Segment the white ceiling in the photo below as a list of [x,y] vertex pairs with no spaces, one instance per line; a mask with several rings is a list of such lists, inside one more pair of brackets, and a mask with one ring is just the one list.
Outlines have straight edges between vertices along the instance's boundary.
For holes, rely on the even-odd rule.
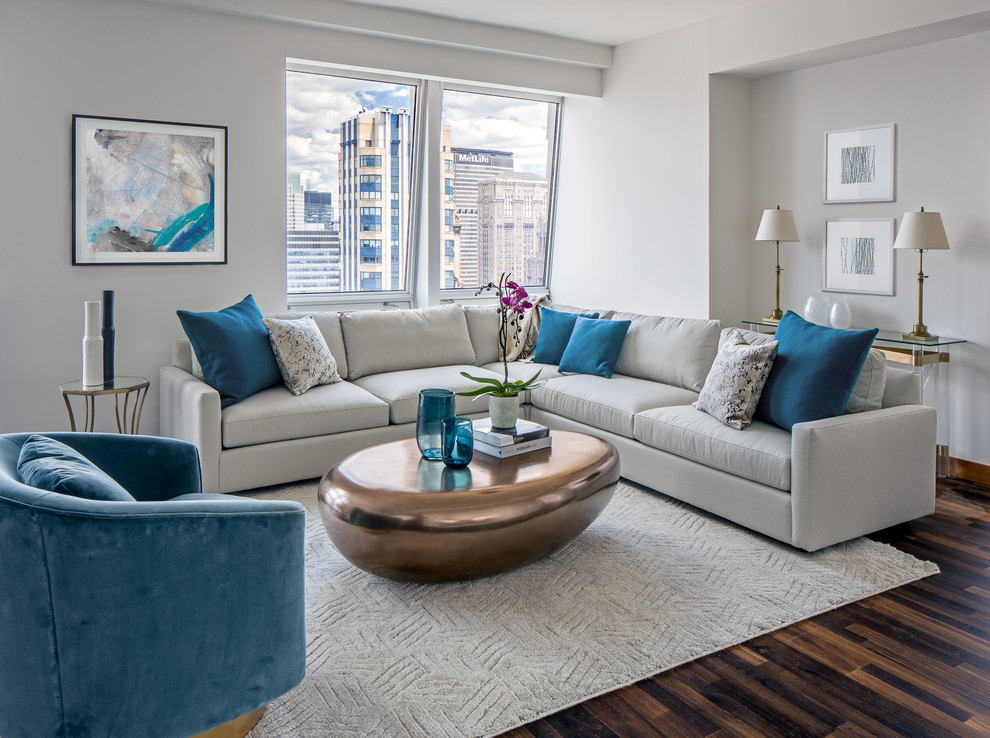
[[386,7],[475,22],[533,31],[612,46],[651,36],[673,28],[684,26],[755,4],[763,0],[486,0],[345,0],[356,5]]

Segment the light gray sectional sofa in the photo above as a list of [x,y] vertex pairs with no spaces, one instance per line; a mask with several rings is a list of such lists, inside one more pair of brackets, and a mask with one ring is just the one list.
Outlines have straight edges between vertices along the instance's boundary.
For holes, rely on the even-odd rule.
[[[559,373],[556,366],[519,361],[509,364],[512,377],[528,378],[541,366],[548,383],[524,396],[523,415],[553,428],[582,431],[608,439],[620,450],[622,476],[809,552],[934,512],[935,410],[921,404],[920,378],[909,370],[886,366],[881,354],[873,350],[843,416],[796,424],[791,432],[757,420],[740,432],[693,407],[717,352],[723,327],[716,321],[616,313],[610,317],[632,321],[612,377]],[[176,341],[171,365],[160,369],[161,434],[195,443],[201,453],[204,492],[229,492],[322,476],[331,465],[348,454],[372,444],[414,436],[419,389],[442,386],[459,391],[478,387],[459,375],[461,371],[500,377],[495,307],[450,305],[408,310],[275,314],[283,319],[313,315],[346,381],[315,387],[297,398],[282,386],[269,388],[221,410],[219,394],[199,379],[188,341]],[[486,400],[457,397],[457,414],[479,417],[487,414]],[[751,342],[770,339],[746,332]],[[555,304],[555,310],[580,311]]]

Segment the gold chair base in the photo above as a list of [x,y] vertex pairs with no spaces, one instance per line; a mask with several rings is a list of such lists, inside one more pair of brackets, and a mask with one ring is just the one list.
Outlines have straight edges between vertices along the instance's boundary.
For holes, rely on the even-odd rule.
[[192,738],[242,738],[248,734],[256,725],[259,722],[266,710],[267,705],[264,705],[259,708],[215,728],[197,735]]

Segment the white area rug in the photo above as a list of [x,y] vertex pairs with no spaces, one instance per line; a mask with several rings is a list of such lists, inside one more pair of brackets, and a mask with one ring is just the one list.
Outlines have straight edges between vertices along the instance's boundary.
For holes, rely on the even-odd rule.
[[353,568],[328,542],[317,510],[316,483],[270,488],[255,497],[298,500],[307,507],[307,676],[299,687],[272,703],[250,738],[338,736],[491,736],[699,657],[859,599],[939,572],[937,567],[881,543],[860,539],[809,555],[699,512],[681,503],[623,482],[599,520],[558,553],[521,569],[488,579],[444,585],[405,584],[382,579]]

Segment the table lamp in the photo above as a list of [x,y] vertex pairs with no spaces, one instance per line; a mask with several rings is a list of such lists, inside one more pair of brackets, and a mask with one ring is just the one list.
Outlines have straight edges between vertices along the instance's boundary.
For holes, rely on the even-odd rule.
[[923,322],[923,290],[924,280],[928,277],[923,272],[923,255],[926,250],[948,250],[949,248],[940,213],[936,212],[925,212],[923,206],[919,212],[909,212],[904,214],[901,225],[893,245],[894,249],[911,249],[919,251],[918,294],[918,320],[911,333],[902,334],[903,339],[930,342],[937,340],[938,336],[930,334]]
[[775,306],[769,317],[763,318],[764,322],[779,322],[783,315],[780,306],[780,274],[782,270],[779,261],[779,243],[784,242],[795,242],[799,241],[792,210],[781,210],[779,204],[776,209],[768,209],[764,211],[755,239],[757,241],[774,241],[776,249],[776,275]]

